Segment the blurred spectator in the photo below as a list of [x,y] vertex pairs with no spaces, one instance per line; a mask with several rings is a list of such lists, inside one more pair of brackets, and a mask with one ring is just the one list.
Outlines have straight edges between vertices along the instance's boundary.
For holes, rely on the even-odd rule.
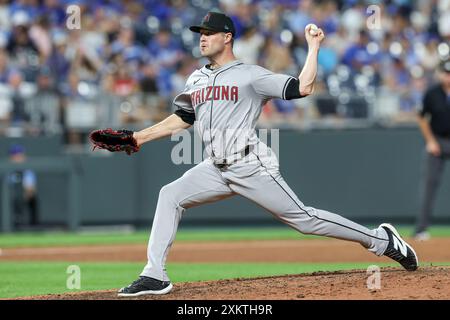
[[269,11],[265,13],[262,17],[259,24],[260,32],[267,38],[271,37],[278,38],[283,27],[282,22],[282,7],[278,5],[272,5]]
[[235,1],[235,3],[231,4],[231,1],[228,5],[230,16],[233,21],[235,27],[236,33],[236,38],[239,38],[244,32],[247,27],[252,25],[258,22],[254,20],[255,15],[254,14],[253,6],[250,1]]
[[136,93],[138,84],[135,79],[132,75],[128,66],[124,62],[122,57],[116,56],[115,63],[116,61],[116,70],[113,74],[112,81],[112,89],[111,87],[113,93],[118,96],[125,97]]
[[181,28],[183,28],[183,26],[189,25],[191,22],[196,20],[197,14],[195,9],[191,6],[190,7],[189,1],[185,0],[171,0],[172,9],[171,12],[171,18],[172,24],[177,22],[181,23]]
[[21,90],[21,85],[23,81],[22,75],[17,72],[11,75],[9,81],[10,86],[12,90],[11,99],[12,103],[12,107],[10,120],[12,125],[20,127],[22,125],[26,124],[29,120],[29,115],[26,109],[25,103],[25,99],[22,94],[20,88]]
[[[305,38],[294,33],[292,41],[290,44],[289,49],[292,54],[291,55],[294,60],[294,63],[298,66],[304,65],[306,59],[307,53],[307,46]],[[263,64],[262,61],[261,64]]]
[[84,81],[89,83],[98,84],[100,81],[100,75],[101,77],[100,71],[102,67],[99,61],[92,59],[92,55],[91,57],[82,46],[76,50],[74,58],[73,58],[69,72],[76,75],[80,80],[80,81]]
[[341,13],[340,20],[341,24],[345,29],[349,36],[349,40],[352,41],[356,40],[360,36],[360,32],[365,26],[366,19],[365,16],[365,12],[366,8],[363,1],[351,1],[355,4],[353,6],[349,6]]
[[437,24],[438,33],[444,38],[448,41],[450,40],[450,1],[446,0],[444,1],[439,1],[438,7],[439,15],[438,19]]
[[[173,90],[172,95],[174,96],[180,92],[184,91],[187,77],[195,70],[196,66],[196,60],[191,58],[186,58],[178,64],[176,73],[172,76],[171,81],[171,86]],[[176,110],[170,110],[173,112]]]
[[95,64],[85,52],[83,47],[76,48],[75,55],[71,64],[68,76],[68,86],[65,92],[65,98],[62,103],[63,129],[66,134],[66,141],[82,150],[83,138],[90,127],[94,126],[96,120],[97,110],[97,106],[96,101],[98,93],[96,87],[100,82],[100,67]]
[[50,22],[46,16],[39,16],[34,24],[30,28],[29,33],[29,37],[33,44],[35,44],[37,49],[40,54],[40,64],[46,61],[46,59],[50,54],[52,47],[52,42],[50,34]]
[[346,30],[341,24],[336,31],[336,32],[329,34],[327,34],[325,39],[324,40],[325,44],[329,47],[335,52],[338,57],[342,57],[344,54],[347,48],[348,44],[347,42],[349,38],[348,32]]
[[292,12],[287,13],[287,18],[289,29],[297,35],[297,36],[302,37],[304,34],[304,30],[307,24],[314,23],[311,16],[311,12],[313,5],[313,0],[304,0],[302,1],[298,1],[298,9]]
[[375,62],[375,58],[373,54],[368,50],[369,39],[369,35],[365,30],[360,30],[358,40],[349,47],[347,49],[344,54],[342,58],[342,62],[351,68],[352,72],[359,72],[363,66],[372,64]]
[[158,69],[158,78],[159,92],[166,97],[169,97],[171,92],[170,79],[171,74],[175,72],[176,65],[184,58],[184,54],[182,51],[180,46],[176,40],[172,38],[168,29],[161,29],[149,43],[148,48],[151,57],[150,58],[152,62]]
[[42,2],[44,2],[42,6],[40,6],[40,15],[47,17],[49,21],[50,25],[55,26],[61,27],[66,21],[66,13],[64,9],[62,1],[58,0],[45,0]]
[[418,61],[420,65],[424,68],[427,73],[432,74],[436,69],[440,61],[440,57],[438,51],[439,39],[434,36],[427,36],[426,42],[417,44],[417,48],[416,53],[418,57]]
[[0,50],[0,123],[3,127],[7,127],[9,123],[10,117],[10,113],[12,109],[12,102],[10,98],[10,94],[9,81],[11,75],[13,71],[9,63],[9,59],[7,54],[4,50]]
[[10,9],[11,14],[13,15],[18,12],[25,12],[30,19],[34,19],[38,16],[39,10],[39,5],[38,0],[17,0],[11,2]]
[[264,47],[264,52],[261,58],[264,66],[270,70],[276,73],[280,73],[287,72],[293,66],[294,62],[291,54],[288,48],[275,39],[267,38]]
[[7,0],[0,0],[0,31],[1,29],[6,30],[10,30],[11,24],[10,15],[9,2],[11,1]]
[[101,51],[102,47],[104,47],[106,43],[106,36],[104,32],[100,29],[95,20],[93,16],[87,14],[82,18],[83,31],[80,35],[80,50],[83,50],[84,53],[89,60],[94,61],[97,65],[101,64],[99,55]]
[[244,29],[240,38],[235,41],[234,46],[234,52],[237,58],[243,62],[249,64],[257,64],[259,55],[261,49],[264,44],[264,39],[262,35],[258,33],[256,26],[249,26]]
[[[32,170],[26,169],[21,170],[17,170],[9,174],[8,180],[11,193],[12,207],[12,211],[14,219],[15,228],[22,228],[28,226],[35,226],[39,224],[38,213],[37,184],[36,174]],[[14,144],[9,149],[9,156],[10,162],[18,164],[26,163],[27,159],[25,149],[22,145]]]
[[67,35],[61,32],[56,32],[53,37],[53,46],[50,54],[47,60],[46,65],[49,69],[49,71],[53,80],[54,87],[58,94],[62,94],[67,86],[67,80],[71,65],[72,62],[68,59],[67,54]]
[[[310,115],[309,105],[318,107],[317,117],[328,119],[329,115],[353,117],[358,114],[374,121],[409,121],[420,103],[424,84],[431,80],[438,64],[450,55],[450,1],[375,1],[382,13],[379,26],[367,27],[369,1],[297,0],[270,1],[230,0],[198,1],[188,0],[86,1],[34,0],[0,0],[0,126],[7,129],[13,120],[16,127],[39,126],[34,132],[49,134],[58,132],[56,123],[66,131],[78,131],[79,138],[67,140],[81,143],[91,128],[105,125],[115,127],[127,123],[154,121],[170,110],[175,90],[185,79],[187,69],[199,67],[197,60],[191,63],[191,57],[198,58],[198,38],[185,28],[196,21],[212,6],[225,11],[233,18],[237,31],[234,47],[237,57],[247,63],[259,64],[271,70],[296,76],[304,62],[307,54],[304,36],[304,27],[313,22],[325,30],[326,37],[320,52],[317,80],[322,92],[308,100],[289,102],[274,102],[263,109],[264,123],[296,123],[312,117],[298,117],[298,111]],[[70,3],[80,6],[82,29],[67,30],[65,7]]]
[[320,69],[324,74],[323,76],[326,77],[332,72],[334,71],[337,66],[339,62],[338,60],[339,58],[334,50],[328,46],[329,45],[325,42],[319,53],[318,57],[318,61]]
[[338,29],[339,21],[339,15],[337,9],[337,5],[335,1],[329,0],[324,0],[318,2],[316,6],[314,6],[311,15],[314,23],[321,26],[325,33],[326,34],[330,34],[334,33]]
[[36,78],[36,74],[39,68],[40,58],[38,49],[35,44],[29,36],[30,20],[29,16],[23,11],[17,11],[12,18],[13,27],[7,46],[7,50],[10,56],[12,63],[18,67],[24,76],[24,80],[33,82]]
[[43,66],[39,72],[37,79],[37,92],[29,105],[30,111],[30,122],[33,127],[42,128],[42,133],[47,134],[54,134],[61,133],[61,105],[62,101],[56,90],[53,80],[52,74],[50,70],[47,66]]
[[409,71],[406,66],[404,61],[398,58],[394,58],[392,63],[391,68],[389,72],[391,76],[385,78],[389,88],[392,90],[393,94],[395,93],[400,96],[400,108],[405,110],[410,109],[409,101],[408,100],[409,88],[408,84],[409,84],[411,80],[411,76]]

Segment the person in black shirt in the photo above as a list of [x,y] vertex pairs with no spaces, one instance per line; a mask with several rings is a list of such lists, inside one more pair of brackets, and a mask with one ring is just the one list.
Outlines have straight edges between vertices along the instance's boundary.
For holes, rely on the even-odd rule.
[[432,212],[435,198],[443,172],[445,161],[450,159],[450,58],[440,64],[439,71],[439,83],[429,88],[426,92],[423,99],[423,107],[418,116],[418,123],[421,131],[426,143],[426,157],[422,181],[422,194],[420,211],[415,230],[415,238],[418,240],[425,240],[429,238],[427,230]]

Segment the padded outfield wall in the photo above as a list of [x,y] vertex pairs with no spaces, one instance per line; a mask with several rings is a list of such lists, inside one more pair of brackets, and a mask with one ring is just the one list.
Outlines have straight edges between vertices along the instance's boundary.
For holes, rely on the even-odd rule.
[[[280,130],[279,156],[282,174],[291,187],[305,204],[335,212],[360,222],[375,223],[386,220],[409,223],[413,222],[418,212],[420,171],[422,167],[423,142],[417,129],[411,128],[379,129],[330,130],[301,132],[292,130]],[[19,139],[27,148],[32,162],[33,157],[47,156],[57,161],[68,161],[78,178],[80,188],[76,201],[81,225],[131,223],[140,226],[148,226],[153,216],[159,191],[162,186],[176,179],[193,165],[186,164],[176,165],[172,163],[171,152],[178,141],[162,140],[145,146],[139,153],[132,156],[121,154],[89,153],[81,155],[63,155],[59,137],[41,139]],[[182,224],[261,223],[280,225],[278,221],[258,206],[238,196],[221,202],[189,209],[183,219]],[[68,184],[67,175],[49,170],[38,173],[38,189],[42,222],[56,224],[66,222],[71,195],[67,192]],[[450,170],[446,170],[435,210],[435,222],[450,222]],[[0,156],[5,161],[7,146],[17,140],[2,138],[0,142]]]

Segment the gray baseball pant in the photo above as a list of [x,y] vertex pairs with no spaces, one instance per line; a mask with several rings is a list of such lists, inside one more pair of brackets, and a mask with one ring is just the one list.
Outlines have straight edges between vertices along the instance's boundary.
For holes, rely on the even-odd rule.
[[148,246],[148,262],[141,275],[165,281],[169,281],[165,266],[169,250],[174,240],[179,222],[185,210],[192,207],[221,200],[238,194],[256,203],[271,213],[277,218],[301,233],[325,236],[357,242],[376,255],[382,255],[388,244],[388,237],[384,229],[380,228],[371,230],[333,213],[305,206],[282,178],[278,168],[278,161],[275,155],[261,154],[252,151],[248,156],[225,168],[219,169],[211,159],[207,159],[186,172],[183,176],[162,188],[160,192]]
[[421,194],[421,206],[416,226],[416,233],[426,231],[429,225],[435,201],[436,194],[440,184],[445,164],[445,161],[450,159],[450,139],[445,139],[437,137],[437,141],[441,148],[441,156],[435,156],[425,151],[423,173],[422,171]]

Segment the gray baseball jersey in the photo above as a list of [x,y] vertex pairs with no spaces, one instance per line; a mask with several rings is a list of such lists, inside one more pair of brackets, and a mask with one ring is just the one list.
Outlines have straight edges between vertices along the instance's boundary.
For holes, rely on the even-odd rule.
[[260,115],[263,106],[270,98],[285,98],[287,85],[291,81],[296,81],[293,77],[281,74],[276,74],[259,66],[245,64],[239,61],[234,61],[214,70],[210,70],[206,66],[196,71],[188,78],[184,92],[175,97],[174,105],[183,110],[190,113],[195,113],[196,128],[205,145],[206,153],[219,162],[242,151],[248,146],[256,146],[259,141],[255,130],[256,122]]
[[286,99],[289,87],[298,94],[298,80],[287,75],[275,74],[261,67],[234,61],[214,70],[205,67],[194,72],[187,81],[185,90],[174,99],[174,103],[181,111],[180,116],[190,124],[195,117],[196,127],[205,144],[209,157],[185,173],[182,177],[163,187],[160,192],[148,246],[148,262],[140,275],[168,281],[165,265],[169,250],[174,240],[178,225],[184,211],[189,208],[227,198],[238,194],[256,203],[280,220],[301,233],[327,236],[357,242],[377,255],[382,255],[387,247],[389,241],[386,231],[381,227],[371,230],[333,213],[304,205],[286,183],[280,173],[278,160],[273,152],[257,138],[255,130],[256,122],[266,101],[274,97]]

